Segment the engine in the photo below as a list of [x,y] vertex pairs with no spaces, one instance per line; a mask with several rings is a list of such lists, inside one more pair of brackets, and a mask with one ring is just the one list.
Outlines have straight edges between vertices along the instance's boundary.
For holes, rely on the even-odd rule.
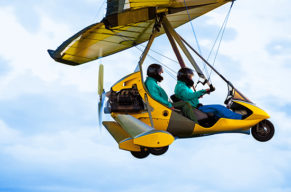
[[145,106],[143,101],[142,98],[139,93],[136,85],[133,85],[132,88],[126,89],[121,89],[123,90],[117,92],[113,91],[110,92],[110,94],[109,99],[107,103],[107,107],[105,108],[105,112],[108,113],[114,112],[133,113],[137,113],[142,111],[145,110]]

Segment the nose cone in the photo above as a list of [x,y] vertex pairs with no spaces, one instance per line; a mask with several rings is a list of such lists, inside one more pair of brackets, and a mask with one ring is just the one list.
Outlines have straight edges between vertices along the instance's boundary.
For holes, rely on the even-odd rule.
[[263,119],[261,120],[265,119],[269,119],[270,117],[270,115],[266,112],[261,109],[259,110],[261,111],[255,111],[257,112],[252,115],[254,119]]
[[252,114],[245,120],[262,120],[270,118],[270,115],[266,112],[260,108],[258,107],[253,104],[244,102],[236,101],[235,102],[237,103],[244,106],[245,107],[252,111]]
[[267,112],[256,106],[252,105],[251,104],[251,108],[250,106],[248,107],[253,113],[252,115],[247,118],[247,120],[256,120],[261,119],[261,120],[270,118],[270,116]]

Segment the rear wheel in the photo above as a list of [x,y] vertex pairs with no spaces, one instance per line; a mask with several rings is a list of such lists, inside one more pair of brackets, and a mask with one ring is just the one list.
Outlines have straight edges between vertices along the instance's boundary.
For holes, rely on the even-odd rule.
[[149,150],[145,149],[146,148],[141,148],[141,151],[135,152],[137,151],[131,151],[131,154],[136,158],[141,159],[145,158],[150,154]]
[[154,155],[161,155],[167,152],[167,151],[169,147],[170,146],[164,146],[166,147],[156,148],[149,148],[149,152]]
[[253,137],[257,140],[261,142],[265,142],[270,140],[273,136],[275,131],[273,124],[268,120],[264,120],[262,121],[253,127],[252,126],[251,132]]

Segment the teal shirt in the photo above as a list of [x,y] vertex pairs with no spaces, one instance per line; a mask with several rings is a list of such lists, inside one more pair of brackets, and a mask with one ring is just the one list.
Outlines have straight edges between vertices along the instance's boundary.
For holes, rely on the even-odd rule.
[[145,82],[146,87],[152,97],[159,102],[168,106],[169,108],[173,106],[172,105],[168,100],[168,97],[165,91],[158,85],[156,80],[155,79],[151,77],[147,77],[146,81]]
[[175,93],[176,97],[184,101],[186,101],[190,103],[193,107],[197,107],[197,106],[199,103],[199,97],[203,96],[206,92],[206,90],[202,90],[194,92],[192,89],[187,86],[185,82],[179,81],[178,81],[175,87]]

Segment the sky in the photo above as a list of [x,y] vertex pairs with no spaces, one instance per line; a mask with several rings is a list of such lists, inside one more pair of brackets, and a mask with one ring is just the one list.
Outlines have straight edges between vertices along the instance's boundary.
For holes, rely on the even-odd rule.
[[[291,59],[291,36],[290,13],[291,2],[287,0],[266,1],[237,0],[234,5],[215,65],[236,87],[260,107],[269,113],[276,130],[273,140],[265,143],[257,142],[251,135],[228,134],[192,139],[175,140],[165,155],[157,157],[153,156],[140,160],[133,158],[129,152],[120,150],[114,140],[105,129],[98,129],[97,106],[97,76],[99,63],[103,63],[105,67],[105,87],[108,91],[111,85],[121,78],[134,70],[141,52],[135,48],[81,66],[73,67],[57,63],[48,56],[46,49],[54,49],[71,36],[85,27],[101,20],[105,12],[105,2],[101,0],[52,0],[48,1],[40,0],[0,0],[0,143],[0,192],[43,192],[81,192],[118,191],[125,192],[140,191],[183,191],[187,192],[200,191],[210,192],[215,191],[256,191],[287,192],[291,191],[291,93],[290,89]],[[202,55],[207,57],[213,43],[230,5],[227,5],[201,17],[192,22],[202,49]],[[214,73],[210,78],[218,91],[202,99],[202,103],[223,103],[226,93],[226,86]],[[163,35],[157,39],[153,45],[154,49],[172,58],[175,58],[166,39]],[[196,46],[190,24],[176,29],[192,45]],[[170,96],[173,92],[175,80],[165,73],[165,79],[161,84]],[[165,58],[150,52],[159,61],[175,70],[179,66]],[[149,58],[145,62],[145,67],[156,61]],[[104,114],[104,119],[110,120],[110,116]]]

